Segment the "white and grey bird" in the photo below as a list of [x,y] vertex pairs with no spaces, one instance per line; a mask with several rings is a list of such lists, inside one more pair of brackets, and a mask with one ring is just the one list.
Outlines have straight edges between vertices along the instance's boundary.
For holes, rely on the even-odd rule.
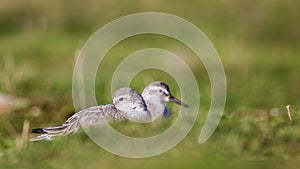
[[106,121],[120,121],[126,119],[137,121],[147,121],[151,116],[147,109],[144,101],[141,95],[133,89],[126,87],[118,90],[114,93],[113,104],[108,104],[91,107],[80,111],[76,113],[66,120],[63,124],[56,126],[52,127],[40,128],[35,128],[30,131],[33,133],[38,133],[43,135],[41,135],[31,139],[30,141],[48,140],[52,140],[54,137],[68,135],[76,132],[82,127],[88,127],[103,123]]
[[153,82],[149,84],[149,85],[145,87],[142,93],[142,96],[145,101],[148,111],[150,112],[152,121],[154,121],[164,116],[168,116],[169,112],[167,106],[166,108],[166,103],[169,102],[173,102],[180,105],[187,107],[189,106],[176,98],[171,94],[169,87],[166,83],[159,81],[156,82]]
[[40,128],[36,128],[31,130],[32,133],[38,133],[42,135],[36,137],[30,140],[32,141],[47,140],[52,140],[53,137],[66,135],[77,132],[80,127],[88,127],[103,123],[106,121],[120,121],[126,119],[137,122],[143,123],[150,122],[162,117],[164,114],[168,114],[168,110],[166,106],[166,102],[173,102],[183,106],[188,107],[187,105],[171,95],[168,85],[162,82],[153,82],[148,85],[143,91],[142,96],[137,92],[133,89],[127,87],[117,90],[114,94],[113,100],[113,104],[109,104],[91,107],[80,111],[74,114],[74,115],[67,119],[67,121],[60,125],[53,127]]

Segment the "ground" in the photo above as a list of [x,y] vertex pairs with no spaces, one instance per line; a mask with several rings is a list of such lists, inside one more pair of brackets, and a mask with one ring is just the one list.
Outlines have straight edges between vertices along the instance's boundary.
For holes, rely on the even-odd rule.
[[[0,166],[4,168],[109,168],[265,168],[297,168],[300,163],[300,92],[299,88],[300,80],[300,50],[300,27],[298,6],[300,1],[294,0],[284,2],[277,0],[253,1],[242,1],[238,0],[205,2],[191,1],[187,2],[175,1],[121,1],[99,2],[95,0],[66,2],[56,1],[47,2],[31,1],[18,2],[3,0],[0,4],[0,92],[18,99],[22,104],[12,104],[12,108],[0,112]],[[122,41],[109,52],[101,64],[96,81],[96,92],[98,104],[111,103],[110,83],[113,71],[122,59],[136,50],[152,47],[162,48],[183,56],[196,76],[201,96],[201,104],[197,121],[191,131],[183,141],[171,150],[156,157],[141,159],[123,158],[105,151],[90,140],[88,136],[83,132],[49,142],[28,142],[27,132],[29,128],[61,124],[75,111],[72,99],[72,78],[73,68],[77,57],[86,40],[100,27],[117,18],[128,14],[147,11],[154,11],[170,13],[186,19],[201,29],[215,46],[223,63],[227,79],[227,99],[224,113],[218,128],[210,139],[205,144],[199,144],[197,140],[210,104],[210,82],[205,68],[190,50],[179,42],[173,39],[155,35],[140,35]],[[168,104],[171,114],[170,118],[158,121],[156,125],[146,126],[124,122],[112,125],[125,134],[140,136],[159,132],[172,124],[176,118],[179,109],[177,105]],[[131,86],[140,92],[150,81],[161,80],[167,81],[175,95],[179,97],[179,90],[174,79],[167,74],[156,70],[140,72],[133,80]],[[289,116],[285,105],[290,105],[291,120]]]

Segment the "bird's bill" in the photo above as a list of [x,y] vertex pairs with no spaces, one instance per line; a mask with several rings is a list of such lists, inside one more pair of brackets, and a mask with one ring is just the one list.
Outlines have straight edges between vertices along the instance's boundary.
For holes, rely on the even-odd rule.
[[169,101],[172,102],[176,103],[177,104],[185,107],[189,107],[189,106],[178,99],[173,96],[170,96]]

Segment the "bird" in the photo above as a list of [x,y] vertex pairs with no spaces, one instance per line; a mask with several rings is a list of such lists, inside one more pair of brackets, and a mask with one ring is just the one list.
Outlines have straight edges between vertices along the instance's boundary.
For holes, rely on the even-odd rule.
[[76,113],[66,120],[63,124],[56,126],[52,127],[40,128],[35,128],[31,130],[31,133],[37,133],[42,135],[30,139],[30,141],[48,140],[52,140],[54,137],[68,135],[77,132],[79,128],[83,127],[88,127],[103,123],[106,121],[121,121],[127,119],[132,121],[137,122],[143,123],[152,122],[168,114],[168,110],[166,106],[166,102],[173,102],[188,108],[188,105],[182,102],[178,99],[171,95],[169,87],[166,83],[159,81],[151,83],[145,87],[141,95],[133,89],[128,87],[120,88],[114,93],[113,102],[112,104],[108,104],[90,107],[91,108],[84,109]]
[[42,135],[30,139],[30,141],[51,140],[55,137],[59,136],[68,135],[77,132],[79,128],[82,128],[92,126],[103,123],[106,121],[121,121],[127,119],[135,121],[147,121],[151,116],[141,95],[132,88],[125,87],[118,90],[114,93],[113,104],[108,104],[90,107],[91,108],[84,109],[76,113],[66,120],[63,124],[56,126],[52,127],[38,128],[33,128],[30,133],[37,133]]
[[155,81],[157,82],[153,82],[148,85],[143,89],[142,96],[145,101],[147,108],[151,115],[152,121],[159,119],[164,116],[168,116],[169,114],[168,108],[166,107],[166,103],[168,102],[172,102],[182,106],[188,108],[189,106],[175,97],[171,94],[169,86],[165,83],[160,81]]

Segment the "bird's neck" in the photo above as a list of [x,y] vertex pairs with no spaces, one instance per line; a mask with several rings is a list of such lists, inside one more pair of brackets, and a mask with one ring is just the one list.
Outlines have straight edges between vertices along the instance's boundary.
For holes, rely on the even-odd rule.
[[145,102],[148,110],[150,113],[152,117],[152,121],[157,120],[155,119],[161,118],[164,114],[164,112],[166,108],[166,103],[156,98],[150,97],[144,97]]

